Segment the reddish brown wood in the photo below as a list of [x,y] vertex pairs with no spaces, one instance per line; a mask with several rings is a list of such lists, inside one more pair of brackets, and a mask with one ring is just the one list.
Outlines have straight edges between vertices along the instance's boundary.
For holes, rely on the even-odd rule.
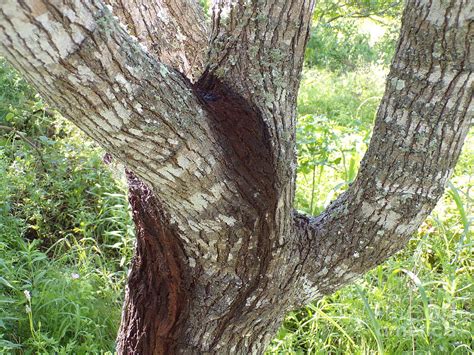
[[184,262],[185,259],[181,243],[167,222],[157,199],[151,190],[131,172],[126,171],[129,187],[129,200],[135,225],[137,238],[135,252],[128,280],[122,327],[118,341],[122,354],[170,354],[175,352],[183,331],[181,325],[185,320],[191,290],[189,272]]

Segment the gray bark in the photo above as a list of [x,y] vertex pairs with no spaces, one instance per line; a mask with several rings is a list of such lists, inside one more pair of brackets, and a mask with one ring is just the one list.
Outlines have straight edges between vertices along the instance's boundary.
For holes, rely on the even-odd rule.
[[129,168],[130,198],[137,230],[137,249],[128,284],[118,344],[119,353],[261,353],[271,339],[287,311],[336,290],[401,249],[439,199],[460,152],[473,115],[473,6],[472,1],[408,0],[397,51],[393,61],[368,152],[353,185],[316,218],[293,213],[295,174],[295,112],[297,91],[313,3],[305,0],[245,1],[216,1],[213,11],[212,26],[209,30],[197,5],[186,1],[111,1],[112,12],[102,1],[5,1],[0,10],[0,51],[37,89],[43,97]]

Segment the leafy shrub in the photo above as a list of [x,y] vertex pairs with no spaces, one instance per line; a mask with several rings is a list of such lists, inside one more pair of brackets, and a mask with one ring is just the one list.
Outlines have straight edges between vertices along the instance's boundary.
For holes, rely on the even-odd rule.
[[133,228],[123,187],[101,161],[102,151],[69,124],[46,107],[42,101],[15,72],[0,62],[0,259],[0,352],[73,353],[99,352],[113,349],[115,336],[120,317],[121,293],[126,275],[126,265],[132,254]]
[[[401,1],[391,0],[382,0],[378,1],[368,0],[359,1],[345,0],[322,0],[317,2],[313,17],[313,24],[305,55],[305,64],[309,67],[315,67],[327,69],[333,71],[350,71],[366,65],[381,64],[386,65],[390,63],[394,53],[396,41],[398,37],[401,14]],[[383,32],[382,36],[377,35],[373,31]],[[368,25],[368,30],[361,30]]]
[[305,55],[305,62],[307,66],[315,66],[327,68],[330,70],[353,70],[362,63],[368,63],[375,62],[378,57],[377,53],[369,43],[370,39],[368,35],[359,33],[358,29],[352,21],[340,21],[335,23],[323,24],[318,24],[312,29]]

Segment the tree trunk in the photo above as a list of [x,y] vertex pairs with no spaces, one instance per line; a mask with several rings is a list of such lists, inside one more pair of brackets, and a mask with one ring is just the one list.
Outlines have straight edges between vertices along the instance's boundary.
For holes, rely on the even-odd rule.
[[[211,30],[198,6],[190,0],[129,1],[103,1],[29,0],[6,0],[0,9],[0,51],[38,90],[44,98],[128,167],[129,193],[137,235],[136,252],[130,273],[117,347],[119,354],[215,353],[261,353],[272,338],[286,312],[338,289],[401,249],[435,205],[456,162],[473,115],[473,52],[469,40],[473,35],[474,4],[470,1],[407,0],[400,37],[370,145],[355,182],[317,218],[300,215],[292,212],[295,184],[295,111],[298,86],[313,4],[311,0],[240,1],[220,0],[214,4]],[[127,27],[138,40],[127,33]]]

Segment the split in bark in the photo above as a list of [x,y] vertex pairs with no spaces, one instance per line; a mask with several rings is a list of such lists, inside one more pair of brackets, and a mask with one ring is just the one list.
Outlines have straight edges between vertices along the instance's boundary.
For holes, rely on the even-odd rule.
[[124,354],[170,354],[176,352],[177,346],[181,339],[189,300],[192,293],[189,269],[185,261],[183,248],[178,237],[169,225],[161,211],[158,201],[151,190],[131,172],[126,172],[129,188],[129,199],[136,231],[136,242],[135,253],[129,274],[123,311],[122,324],[117,343],[117,348]]

